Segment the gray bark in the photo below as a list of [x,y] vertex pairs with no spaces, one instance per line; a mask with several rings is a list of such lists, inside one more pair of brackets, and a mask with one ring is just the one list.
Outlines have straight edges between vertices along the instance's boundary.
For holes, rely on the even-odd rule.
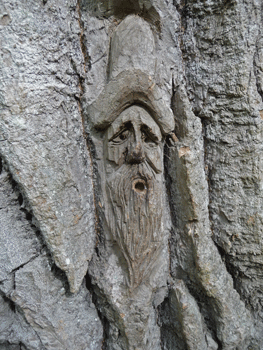
[[[262,240],[263,222],[262,211],[263,71],[262,0],[207,1],[203,0],[144,0],[130,1],[120,0],[18,1],[3,0],[0,4],[0,112],[0,349],[69,349],[150,350],[263,349],[262,269],[263,265]],[[123,140],[139,126],[139,133],[150,124],[150,145],[140,147],[140,157],[145,157],[154,169],[156,195],[151,202],[152,215],[155,219],[142,243],[133,243],[124,234],[124,227],[118,236],[112,228],[119,225],[122,205],[117,205],[118,199],[109,200],[109,176],[116,165],[119,170],[125,161],[116,145],[124,129]],[[134,103],[148,112],[131,123],[125,114]],[[139,180],[142,193],[150,193],[151,182],[145,178]],[[128,168],[140,162],[132,152],[127,156]],[[138,242],[145,228],[135,233],[132,240]],[[124,223],[128,222],[131,213],[126,210]],[[126,127],[116,132],[118,124]]]

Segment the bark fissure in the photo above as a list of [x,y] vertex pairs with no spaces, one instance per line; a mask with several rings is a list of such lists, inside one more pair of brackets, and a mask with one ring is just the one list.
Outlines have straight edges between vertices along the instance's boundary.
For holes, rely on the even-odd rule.
[[[79,78],[80,96],[77,100],[81,117],[82,124],[83,130],[83,136],[86,142],[86,145],[89,156],[89,159],[91,163],[92,175],[91,175],[93,199],[95,215],[96,218],[95,227],[97,239],[99,236],[99,216],[97,207],[96,194],[94,180],[96,177],[96,172],[95,165],[93,159],[95,151],[91,138],[85,127],[88,124],[85,120],[86,116],[83,110],[82,104],[82,100],[85,89],[86,76],[82,77],[76,69],[75,71]],[[77,11],[79,16],[78,21],[80,29],[80,42],[81,50],[84,60],[83,66],[85,74],[91,67],[91,60],[84,42],[84,29],[82,25],[81,12],[81,5],[80,7],[81,0],[78,0],[77,5]]]
[[[253,62],[254,74],[256,78],[256,84],[257,90],[263,102],[263,89],[262,82],[260,79],[260,71],[262,75],[262,68],[258,66],[257,61],[258,60],[257,56],[259,53],[259,42],[260,38],[262,41],[262,36],[261,29],[259,29],[259,32],[258,37],[256,41],[255,54],[254,52]],[[263,17],[262,18],[263,20]]]

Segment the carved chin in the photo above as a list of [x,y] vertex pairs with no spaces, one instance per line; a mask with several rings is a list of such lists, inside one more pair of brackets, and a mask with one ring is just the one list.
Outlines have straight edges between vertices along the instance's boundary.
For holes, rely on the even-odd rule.
[[126,260],[129,272],[129,286],[133,288],[139,285],[151,272],[160,250],[163,234],[161,230],[162,214],[162,176],[155,173],[150,166],[144,163],[137,165],[124,165],[108,178],[106,183],[107,201],[108,205],[106,209],[106,220],[114,240],[116,241]]

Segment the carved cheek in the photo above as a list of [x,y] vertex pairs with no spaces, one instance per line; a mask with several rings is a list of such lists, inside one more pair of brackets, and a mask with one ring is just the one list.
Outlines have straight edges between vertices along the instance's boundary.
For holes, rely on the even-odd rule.
[[152,147],[146,145],[144,146],[146,158],[151,166],[153,167],[155,171],[159,173],[163,171],[163,168],[162,149],[160,146]]
[[119,166],[124,163],[127,150],[127,142],[125,142],[121,144],[115,145],[117,144],[112,144],[110,141],[108,144],[108,160],[113,162],[117,165]]

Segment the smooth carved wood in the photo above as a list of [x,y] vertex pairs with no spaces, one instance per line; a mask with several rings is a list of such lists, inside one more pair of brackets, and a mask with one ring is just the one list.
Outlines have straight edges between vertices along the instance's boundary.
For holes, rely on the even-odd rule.
[[163,137],[159,127],[146,110],[141,107],[135,105],[124,110],[108,129],[105,136],[104,147],[106,178],[106,191],[108,199],[106,210],[106,220],[114,240],[118,243],[128,265],[129,277],[129,287],[132,289],[136,287],[149,275],[162,247],[163,229],[162,221],[163,173]]

